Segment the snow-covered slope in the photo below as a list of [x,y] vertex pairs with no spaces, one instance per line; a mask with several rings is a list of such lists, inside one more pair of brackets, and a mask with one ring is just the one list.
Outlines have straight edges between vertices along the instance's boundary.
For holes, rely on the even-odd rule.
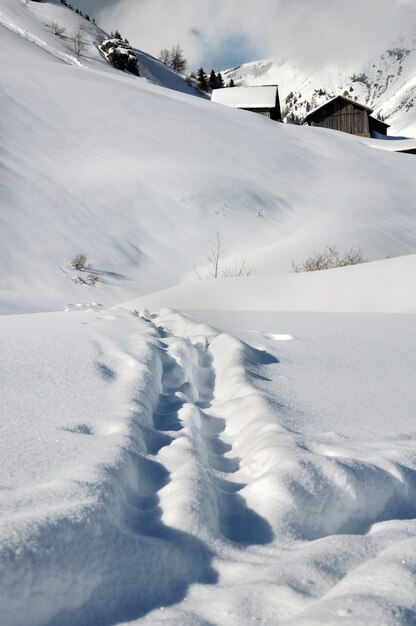
[[[101,34],[88,22],[90,45],[79,61],[72,55],[70,42],[45,30],[44,23],[61,22],[71,34],[78,26],[80,17],[59,3],[25,3],[18,0],[3,0],[1,7],[1,111],[8,123],[2,130],[0,213],[2,236],[0,289],[62,299],[62,305],[75,301],[113,303],[171,285],[192,272],[192,264],[204,264],[204,252],[217,231],[221,233],[231,258],[247,254],[258,272],[289,270],[292,259],[300,260],[326,245],[361,246],[366,256],[373,259],[414,253],[415,227],[413,203],[416,187],[412,157],[375,152],[354,137],[317,130],[282,126],[245,112],[230,110],[173,89],[167,89],[113,69],[103,59],[94,44]],[[86,254],[91,267],[102,279],[94,289],[71,282],[70,260],[80,252]],[[173,73],[142,54],[142,70],[167,85]]]
[[317,272],[282,274],[185,282],[175,287],[146,295],[127,303],[126,307],[146,308],[156,310],[164,306],[184,310],[269,311],[309,311],[332,312],[416,313],[416,254],[377,262]]
[[409,31],[374,58],[362,60],[353,70],[349,68],[335,67],[330,63],[322,65],[313,70],[309,68],[305,70],[292,62],[290,58],[282,59],[272,58],[246,64],[227,70],[223,74],[226,81],[233,79],[237,86],[244,85],[279,84],[279,89],[284,118],[295,116],[300,121],[312,110],[323,104],[332,97],[347,92],[350,97],[374,109],[374,115],[381,114],[390,126],[389,135],[416,137],[416,33],[413,23],[409,23]]
[[[98,69],[113,74],[115,70],[105,60],[98,46],[108,35],[95,24],[85,19],[78,14],[62,4],[60,0],[48,0],[48,2],[37,2],[33,0],[2,0],[0,8],[0,25],[17,34],[25,40],[33,43],[36,47],[44,50],[51,56],[78,67]],[[141,75],[151,83],[200,97],[201,93],[190,87],[184,79],[147,53],[136,49],[135,52],[139,60]],[[74,37],[81,27],[82,33],[82,40],[85,44],[80,55],[75,54]],[[26,53],[28,62],[38,55],[32,46]],[[6,36],[5,31],[1,30],[4,40]],[[7,60],[7,50],[3,52]]]

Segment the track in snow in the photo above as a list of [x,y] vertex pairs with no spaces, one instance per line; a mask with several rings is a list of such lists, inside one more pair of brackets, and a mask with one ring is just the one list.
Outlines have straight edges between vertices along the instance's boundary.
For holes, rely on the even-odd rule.
[[[94,310],[88,313],[45,316],[37,332],[50,340],[52,320],[57,324],[53,337],[60,347],[59,360],[66,354],[67,376],[72,380],[79,376],[80,361],[88,361],[97,378],[89,377],[87,386],[75,379],[68,396],[79,394],[86,400],[89,392],[100,402],[89,407],[69,401],[57,423],[65,433],[64,446],[79,446],[83,455],[99,453],[92,459],[75,456],[77,468],[57,467],[62,479],[36,486],[34,492],[44,507],[24,506],[22,494],[15,493],[23,514],[10,513],[1,519],[0,589],[3,621],[9,626],[110,626],[131,620],[154,625],[166,620],[182,626],[240,626],[254,620],[264,625],[336,623],[343,614],[347,625],[370,624],[372,615],[385,624],[411,624],[416,615],[416,592],[403,596],[403,586],[413,590],[416,574],[415,477],[413,438],[377,443],[358,440],[356,446],[333,433],[316,441],[282,426],[281,413],[285,408],[267,396],[267,384],[280,372],[276,356],[172,311],[135,317],[127,312]],[[66,331],[68,346],[77,340],[83,351],[58,344]],[[95,416],[101,402],[106,410]],[[93,338],[98,350],[88,347]],[[54,345],[44,356],[56,353]],[[70,419],[68,410],[76,406]]]
[[[163,328],[157,327],[164,348],[163,363],[163,387],[159,405],[154,416],[155,427],[159,433],[155,442],[150,443],[149,450],[155,454],[155,459],[165,465],[172,473],[171,485],[167,485],[160,493],[161,503],[166,502],[165,517],[172,523],[185,523],[185,528],[199,527],[203,524],[207,534],[216,539],[220,536],[230,541],[246,545],[269,543],[273,537],[270,526],[261,516],[247,506],[244,499],[239,493],[247,485],[233,479],[233,475],[240,469],[239,460],[233,452],[232,446],[221,437],[226,427],[226,417],[222,416],[215,400],[215,390],[216,376],[208,343],[204,337],[194,345],[189,339],[172,335]],[[189,475],[185,480],[188,494],[182,496],[184,506],[188,520],[169,512],[169,494],[176,491],[175,477],[184,475],[184,467],[188,469]]]

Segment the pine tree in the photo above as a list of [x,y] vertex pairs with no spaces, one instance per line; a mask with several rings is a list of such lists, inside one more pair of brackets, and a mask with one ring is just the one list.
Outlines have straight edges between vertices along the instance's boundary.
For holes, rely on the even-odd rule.
[[209,87],[208,82],[208,78],[203,68],[202,67],[197,70],[197,72],[198,88],[202,91],[207,92]]
[[216,77],[217,87],[218,88],[224,88],[224,81],[221,73],[219,72]]
[[209,81],[209,86],[212,90],[217,88],[217,77],[215,72],[214,69],[212,69],[210,74]]
[[235,83],[233,79],[230,79],[229,84],[228,82],[228,87],[231,88],[235,87]]

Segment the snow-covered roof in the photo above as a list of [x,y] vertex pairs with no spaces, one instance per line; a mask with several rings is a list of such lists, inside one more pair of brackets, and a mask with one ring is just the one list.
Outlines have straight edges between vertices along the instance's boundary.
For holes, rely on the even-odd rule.
[[278,88],[276,84],[272,86],[239,87],[216,89],[212,91],[212,101],[217,103],[236,108],[248,108],[253,109],[257,108],[261,109],[274,108],[276,105],[276,97]]
[[312,111],[304,118],[304,122],[310,117],[316,114],[320,110],[326,107],[331,103],[339,99],[343,100],[350,104],[353,104],[358,107],[368,111],[370,115],[374,111],[370,108],[355,101],[350,98],[343,96],[339,95],[329,100]]

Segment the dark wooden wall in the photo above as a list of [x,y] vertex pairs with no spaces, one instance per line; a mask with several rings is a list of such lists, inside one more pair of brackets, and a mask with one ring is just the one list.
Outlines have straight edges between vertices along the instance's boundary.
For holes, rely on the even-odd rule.
[[268,109],[270,108],[265,109],[257,108],[245,108],[244,110],[250,111],[264,116],[273,120],[274,121],[282,121],[281,117],[280,108],[274,107],[276,108]]
[[271,117],[270,110],[271,109],[262,109],[248,108],[243,109],[245,110],[259,114],[269,118]]
[[373,131],[383,135],[387,135],[387,131],[388,127],[385,123],[378,119],[371,116],[369,116],[369,129],[371,133]]
[[369,135],[369,112],[359,107],[353,102],[347,102],[344,100],[335,100],[316,112],[315,114],[310,117],[310,125],[322,127],[357,135]]

